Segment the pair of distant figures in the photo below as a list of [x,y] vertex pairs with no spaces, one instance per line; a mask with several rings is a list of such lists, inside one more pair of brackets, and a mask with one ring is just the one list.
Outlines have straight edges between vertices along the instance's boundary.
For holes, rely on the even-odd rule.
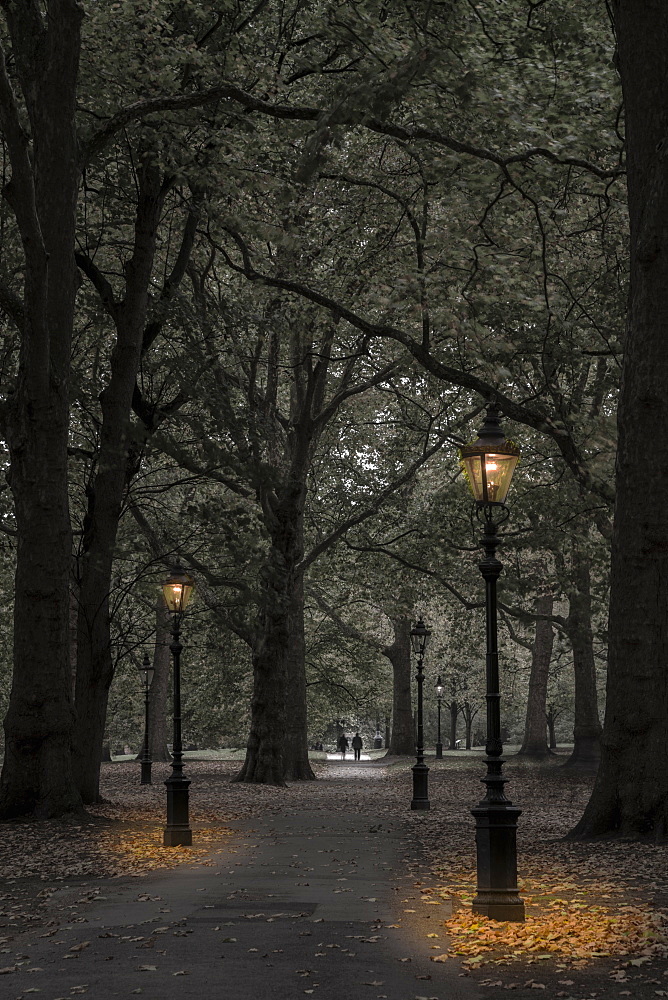
[[361,751],[363,747],[363,741],[358,730],[353,737],[350,744],[344,733],[339,737],[337,745],[343,759],[345,759],[346,752],[351,745],[354,752],[354,758],[356,761],[361,759]]

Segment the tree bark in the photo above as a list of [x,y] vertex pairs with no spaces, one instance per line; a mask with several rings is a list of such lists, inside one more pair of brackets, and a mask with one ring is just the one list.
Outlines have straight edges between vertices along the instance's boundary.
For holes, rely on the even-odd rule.
[[[535,628],[523,742],[519,754],[538,758],[548,756],[550,752],[547,742],[545,719],[549,670],[553,646],[553,628],[550,621],[537,618]],[[542,615],[552,615],[554,602],[552,593],[545,593],[537,597],[534,603],[536,613]]]
[[22,115],[8,77],[4,57],[0,53],[0,124],[11,162],[12,178],[3,193],[15,215],[24,251],[24,320],[16,388],[8,402],[7,435],[17,530],[17,559],[14,612],[14,672],[8,712],[5,721],[5,756],[0,783],[0,818],[29,814],[41,817],[56,816],[82,807],[71,765],[73,726],[69,640],[71,545],[67,467],[70,356],[77,273],[73,256],[78,180],[75,116],[82,11],[70,0],[49,3],[44,17],[38,4],[5,5],[14,63],[25,102],[31,135],[23,131]]
[[569,613],[566,622],[566,630],[572,647],[575,685],[574,710],[574,750],[564,766],[575,766],[597,769],[600,757],[601,726],[598,714],[595,659],[593,645],[590,569],[589,558],[578,543],[574,542],[572,552],[571,584],[568,589]]
[[557,747],[557,744],[555,730],[555,726],[556,718],[555,713],[551,707],[545,714],[549,737],[549,748],[554,751]]
[[160,170],[145,158],[138,175],[139,195],[136,214],[133,256],[125,267],[126,288],[123,303],[110,307],[115,320],[117,337],[112,353],[110,380],[100,397],[102,416],[97,472],[89,494],[89,507],[84,523],[83,555],[79,596],[78,651],[76,682],[76,707],[77,712],[75,774],[84,803],[95,803],[99,797],[99,762],[105,722],[109,690],[113,676],[111,649],[109,603],[114,552],[124,493],[128,484],[128,457],[131,440],[130,417],[146,322],[157,233],[166,190]]
[[286,740],[284,764],[286,780],[315,780],[308,756],[307,731],[307,695],[305,663],[304,614],[304,596],[303,575],[299,572],[295,578],[289,616],[287,663],[286,714]]
[[411,658],[410,639],[411,621],[408,616],[398,616],[392,620],[394,635],[394,642],[383,650],[384,654],[391,662],[393,669],[393,702],[392,729],[388,749],[389,754],[404,755],[411,755],[415,753],[415,740],[413,722],[411,687]]
[[665,40],[668,34],[668,7],[659,0],[613,0],[618,62],[624,97],[631,256],[630,305],[618,413],[617,491],[612,543],[607,699],[600,764],[592,795],[574,835],[664,838],[668,831],[668,673],[665,666],[668,643],[668,573],[666,569],[667,532],[664,500],[668,490],[668,440],[664,434],[668,361],[668,184],[667,166],[668,106],[665,100]]
[[472,727],[474,719],[478,712],[478,709],[473,709],[469,701],[464,700],[462,711],[465,722],[466,742],[466,750],[471,749],[472,743]]
[[[291,708],[299,713],[299,721],[291,720],[289,732],[286,712],[288,678],[299,685],[299,671],[304,672],[303,643],[295,642],[292,633],[296,623],[303,630],[303,602],[302,577],[297,567],[303,556],[303,517],[305,497],[305,466],[298,464],[304,474],[298,477],[294,461],[291,468],[292,475],[270,513],[267,508],[267,519],[272,530],[272,542],[262,578],[263,594],[256,627],[252,653],[254,684],[251,706],[251,726],[244,765],[233,780],[285,786],[289,736],[297,745],[297,756],[302,742],[306,743],[306,683],[296,694],[290,693]],[[304,728],[300,735],[294,728],[298,724]]]
[[449,706],[450,720],[449,750],[456,750],[457,732],[457,722],[459,711],[459,705],[454,697]]

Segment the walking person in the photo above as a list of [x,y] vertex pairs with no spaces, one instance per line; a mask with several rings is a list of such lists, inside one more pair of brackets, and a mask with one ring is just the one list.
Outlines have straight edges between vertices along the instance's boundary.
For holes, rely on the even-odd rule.
[[355,761],[361,760],[361,750],[363,746],[363,741],[358,730],[353,737],[351,745],[354,751],[354,757]]
[[347,750],[349,746],[349,742],[344,733],[342,733],[338,740],[338,748],[342,756],[342,760],[345,760],[346,749]]

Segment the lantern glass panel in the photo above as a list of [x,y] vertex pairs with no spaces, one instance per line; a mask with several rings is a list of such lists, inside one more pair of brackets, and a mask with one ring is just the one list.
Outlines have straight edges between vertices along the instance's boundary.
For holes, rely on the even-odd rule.
[[480,503],[504,503],[511,483],[513,474],[519,458],[519,454],[512,454],[497,452],[490,452],[474,451],[474,446],[470,446],[470,450],[462,449],[462,463],[470,489],[476,501]]
[[421,618],[413,630],[411,630],[410,637],[412,649],[415,655],[419,656],[423,656],[430,637],[431,633],[426,627]]
[[165,601],[170,612],[175,613],[180,613],[184,611],[188,605],[192,596],[194,588],[194,582],[191,576],[183,571],[176,571],[171,574],[169,579],[163,584],[162,588]]

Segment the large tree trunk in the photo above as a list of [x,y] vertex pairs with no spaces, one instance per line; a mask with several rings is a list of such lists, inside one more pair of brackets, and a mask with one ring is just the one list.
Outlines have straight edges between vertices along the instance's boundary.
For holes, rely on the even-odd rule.
[[[547,742],[545,714],[546,710],[549,670],[553,646],[553,629],[551,621],[541,618],[536,621],[531,666],[523,743],[518,753],[536,758],[544,757],[550,754]],[[553,609],[553,594],[547,593],[537,597],[534,603],[536,614],[551,616]]]
[[259,612],[252,652],[253,676],[254,681],[251,705],[251,723],[244,765],[233,780],[238,781],[285,786],[284,752],[286,739],[285,724],[285,708],[287,673],[288,621],[279,587],[266,580],[265,585],[265,605]]
[[288,635],[289,645],[287,657],[286,724],[286,741],[284,758],[285,776],[286,780],[315,780],[315,775],[308,759],[307,731],[307,696],[305,662],[304,617],[304,599],[303,576],[300,572],[295,579],[289,616],[290,620]]
[[73,255],[78,178],[75,112],[82,13],[74,1],[51,2],[43,18],[37,4],[9,4],[4,7],[11,39],[13,63],[21,85],[29,119],[29,135],[23,131],[24,112],[18,107],[0,54],[0,124],[11,162],[12,178],[3,192],[16,217],[24,252],[23,332],[16,389],[8,402],[7,431],[18,540],[14,612],[14,672],[8,712],[5,721],[5,756],[0,783],[0,818],[29,814],[54,817],[82,806],[71,769],[73,721],[69,651],[71,536],[68,506],[67,471],[70,354],[77,272]]
[[415,753],[415,738],[414,734],[411,689],[411,656],[410,641],[411,619],[405,615],[392,619],[394,634],[394,642],[383,650],[393,666],[393,705],[392,728],[388,751],[390,754],[403,755],[411,755]]
[[153,761],[171,761],[171,756],[167,748],[168,738],[168,722],[167,717],[171,655],[170,651],[171,633],[171,625],[169,613],[166,607],[162,593],[159,593],[156,602],[156,634],[153,658],[154,674],[149,693],[149,750]]
[[[268,519],[272,528],[272,543],[262,579],[263,590],[252,651],[254,682],[251,710],[251,726],[244,765],[233,780],[285,786],[288,741],[298,739],[300,746],[302,737],[293,729],[288,733],[286,709],[289,672],[293,681],[298,671],[296,663],[300,652],[292,636],[296,615],[303,614],[303,592],[300,603],[298,596],[302,586],[302,575],[296,568],[303,556],[303,516],[305,493],[305,477],[294,477]],[[299,725],[303,727],[304,744],[306,736],[305,685],[304,679],[303,702],[300,692],[291,704],[300,714]],[[301,650],[303,671],[303,644]]]
[[564,766],[576,766],[594,769],[599,765],[601,729],[598,713],[596,674],[591,617],[591,594],[589,558],[575,542],[572,549],[572,584],[568,590],[569,608],[566,629],[572,647],[575,685],[574,708],[574,750]]
[[465,724],[465,748],[470,751],[472,744],[472,727],[473,719],[477,713],[473,711],[469,702],[465,699],[462,710]]
[[449,749],[454,751],[456,748],[457,734],[457,721],[459,713],[459,707],[455,698],[453,698],[449,705],[450,722]]
[[667,532],[665,501],[668,490],[668,439],[665,433],[668,356],[668,198],[667,168],[668,104],[666,100],[666,38],[668,34],[668,6],[661,0],[613,0],[619,67],[624,96],[631,248],[630,310],[618,413],[617,491],[612,546],[607,699],[600,765],[592,795],[574,836],[609,835],[662,838],[668,833],[668,672],[665,667],[668,645],[668,574],[666,570]]
[[552,750],[556,750],[557,744],[555,729],[555,724],[556,718],[554,710],[551,707],[545,714],[549,737],[549,748]]
[[100,396],[102,417],[97,473],[90,491],[88,511],[84,524],[84,549],[79,602],[78,653],[76,679],[76,707],[77,711],[75,773],[83,801],[91,804],[99,799],[99,765],[106,715],[109,690],[113,676],[110,633],[109,602],[114,551],[123,498],[127,486],[132,402],[140,359],[148,306],[148,292],[153,264],[157,231],[166,190],[159,169],[145,159],[139,173],[139,198],[137,207],[133,255],[125,268],[126,292],[123,302],[112,308],[117,330],[117,341],[112,353],[110,381]]

